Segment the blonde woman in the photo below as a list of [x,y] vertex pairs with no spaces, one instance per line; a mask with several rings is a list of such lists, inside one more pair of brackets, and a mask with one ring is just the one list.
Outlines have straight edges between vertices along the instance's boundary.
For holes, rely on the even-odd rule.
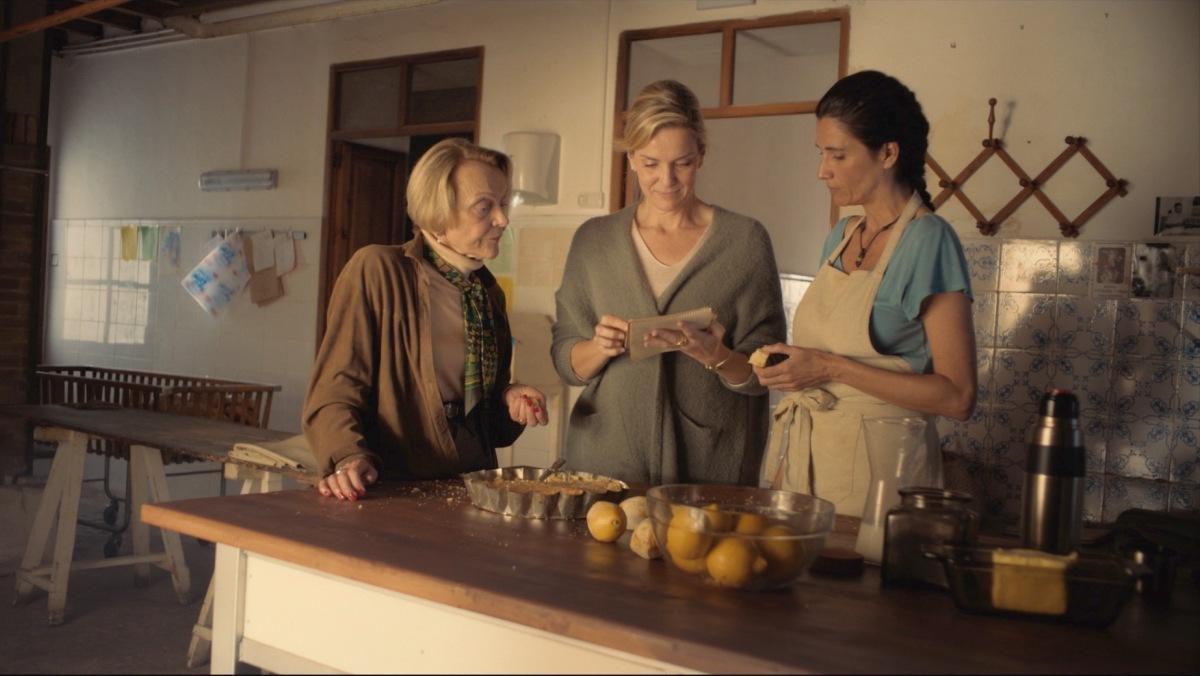
[[[645,87],[627,113],[623,137],[627,160],[643,196],[638,203],[619,212],[587,221],[575,233],[559,290],[552,353],[558,373],[570,384],[586,386],[570,415],[566,454],[569,467],[652,484],[672,482],[754,483],[767,429],[768,400],[746,359],[760,345],[779,342],[786,336],[780,289],[770,238],[760,222],[702,201],[694,189],[705,158],[706,132],[695,95],[678,81],[659,81]],[[711,306],[718,318],[707,327],[681,324],[646,337],[646,345],[680,349],[634,363],[625,350],[629,319],[673,313]]]
[[322,495],[355,501],[382,475],[403,478],[437,478],[497,465],[495,448],[510,445],[527,426],[547,423],[544,394],[531,387],[510,383],[511,339],[502,291],[483,263],[498,256],[499,239],[507,226],[511,167],[508,156],[458,139],[447,139],[433,146],[414,167],[407,189],[408,212],[418,229],[412,240],[401,246],[368,245],[355,253],[340,274],[330,298],[326,331],[314,367],[302,419],[305,434],[326,475],[317,487]]

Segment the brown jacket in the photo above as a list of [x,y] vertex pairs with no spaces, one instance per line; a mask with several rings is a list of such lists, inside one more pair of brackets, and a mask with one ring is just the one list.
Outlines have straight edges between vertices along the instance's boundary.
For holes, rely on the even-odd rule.
[[[356,454],[369,454],[383,476],[422,479],[444,477],[475,468],[462,465],[442,404],[433,365],[427,270],[421,263],[424,240],[419,232],[410,242],[399,246],[370,245],[356,251],[339,275],[330,297],[325,334],[315,362],[302,416],[302,427],[323,473],[329,473],[340,460]],[[480,415],[492,448],[511,445],[524,428],[510,419],[501,395],[509,383],[512,346],[503,292],[486,267],[477,271],[492,303],[499,354],[496,386],[474,413]]]

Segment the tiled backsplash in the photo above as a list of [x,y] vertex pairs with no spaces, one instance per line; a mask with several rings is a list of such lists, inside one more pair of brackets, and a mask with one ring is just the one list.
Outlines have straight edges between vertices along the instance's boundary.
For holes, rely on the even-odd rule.
[[[1038,401],[1048,386],[1068,388],[1079,396],[1088,455],[1084,518],[1090,522],[1112,522],[1121,511],[1135,507],[1164,511],[1191,510],[1200,506],[1200,277],[1177,275],[1172,298],[1096,297],[1090,293],[1092,242],[1074,241],[963,239],[971,271],[979,372],[978,409],[968,422],[938,421],[947,462],[947,483],[975,494],[986,517],[1012,522],[1019,517],[1027,431],[1035,424]],[[1188,267],[1200,266],[1200,240],[1177,240],[1178,260]]]

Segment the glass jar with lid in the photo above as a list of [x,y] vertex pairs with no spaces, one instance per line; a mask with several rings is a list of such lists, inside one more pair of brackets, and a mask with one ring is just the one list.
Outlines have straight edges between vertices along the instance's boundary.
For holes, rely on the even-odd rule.
[[979,515],[968,507],[973,498],[966,493],[938,488],[918,487],[900,488],[901,504],[888,511],[885,520],[885,535],[881,576],[884,585],[925,584],[946,588],[947,584],[942,563],[938,560],[925,558],[922,548],[927,545],[942,544],[967,546],[973,544],[978,534]]

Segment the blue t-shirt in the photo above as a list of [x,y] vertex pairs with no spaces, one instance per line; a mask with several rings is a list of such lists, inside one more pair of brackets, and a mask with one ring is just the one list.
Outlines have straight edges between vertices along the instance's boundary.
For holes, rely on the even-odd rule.
[[[923,301],[933,294],[961,291],[973,299],[966,260],[959,238],[949,223],[935,214],[928,214],[911,221],[903,232],[881,281],[871,314],[870,336],[875,349],[881,354],[899,356],[905,359],[916,373],[932,373],[932,362],[923,325],[919,318]],[[842,240],[849,217],[840,220],[829,233],[822,251],[820,264],[823,265]],[[839,270],[843,269],[840,257],[833,264]]]

